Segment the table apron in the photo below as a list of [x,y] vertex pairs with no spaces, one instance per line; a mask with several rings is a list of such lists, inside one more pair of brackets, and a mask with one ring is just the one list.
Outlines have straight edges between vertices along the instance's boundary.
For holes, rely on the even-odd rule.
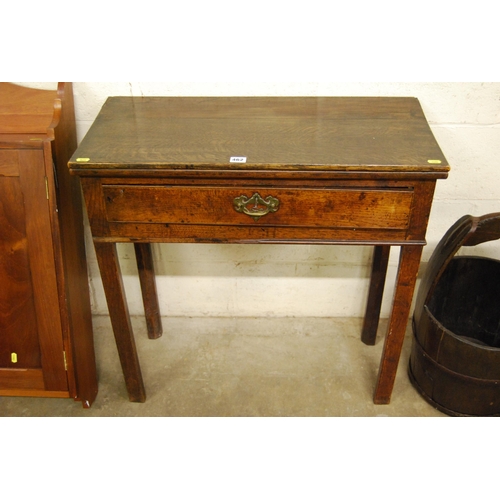
[[425,244],[425,233],[435,182],[403,183],[379,186],[354,182],[350,185],[320,187],[316,186],[264,186],[259,184],[238,186],[204,185],[136,184],[130,179],[86,179],[82,183],[93,237],[99,241],[119,241],[235,243],[378,244],[400,245]]
[[106,242],[136,242],[205,243],[215,243],[262,244],[270,243],[281,244],[341,244],[364,245],[378,244],[397,245],[425,245],[425,239],[406,239],[406,231],[357,229],[314,228],[261,226],[257,227],[245,226],[163,224],[109,223],[108,228],[110,232],[106,235],[93,235],[95,241]]

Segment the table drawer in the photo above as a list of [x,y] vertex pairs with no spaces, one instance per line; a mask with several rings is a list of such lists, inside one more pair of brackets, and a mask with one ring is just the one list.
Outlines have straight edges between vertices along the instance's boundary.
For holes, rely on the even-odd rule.
[[412,189],[343,188],[339,189],[291,188],[256,188],[160,186],[104,185],[103,191],[108,222],[121,222],[171,224],[246,225],[282,226],[404,229],[408,227],[413,195]]

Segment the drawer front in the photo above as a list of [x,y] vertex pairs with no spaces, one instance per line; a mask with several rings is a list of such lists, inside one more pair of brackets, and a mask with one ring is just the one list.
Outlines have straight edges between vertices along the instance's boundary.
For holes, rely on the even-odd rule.
[[111,223],[140,223],[214,225],[237,225],[351,228],[394,229],[403,230],[408,227],[413,195],[413,191],[409,189],[378,189],[364,188],[343,189],[254,188],[155,186],[105,185],[103,189],[107,220]]

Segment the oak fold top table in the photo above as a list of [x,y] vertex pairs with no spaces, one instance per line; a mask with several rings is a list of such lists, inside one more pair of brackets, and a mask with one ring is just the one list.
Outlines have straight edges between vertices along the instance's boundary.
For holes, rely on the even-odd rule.
[[116,251],[116,242],[134,242],[150,339],[162,334],[150,242],[354,244],[375,246],[362,341],[374,345],[391,245],[401,246],[393,303],[374,395],[375,404],[389,404],[406,328],[436,182],[447,177],[449,167],[431,131],[417,99],[399,97],[109,97],[69,164],[71,173],[80,177],[113,329],[130,401],[145,402],[145,392]]

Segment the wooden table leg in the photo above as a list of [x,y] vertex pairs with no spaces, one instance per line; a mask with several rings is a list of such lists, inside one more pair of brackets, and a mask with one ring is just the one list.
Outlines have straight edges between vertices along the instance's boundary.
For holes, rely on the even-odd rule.
[[95,248],[112,325],[120,360],[130,401],[135,402],[142,402],[146,401],[146,395],[129,315],[116,248],[116,244],[95,242]]
[[374,398],[374,404],[389,404],[395,379],[397,369],[408,321],[416,281],[423,247],[419,246],[402,246],[400,255],[398,272],[395,289],[391,315],[382,355]]
[[144,306],[148,335],[149,339],[158,339],[163,333],[157,293],[153,260],[150,243],[134,243],[134,245]]
[[362,331],[361,340],[368,345],[375,345],[377,331],[379,322],[381,306],[389,259],[390,249],[390,245],[378,245],[374,247],[371,277],[367,304]]

